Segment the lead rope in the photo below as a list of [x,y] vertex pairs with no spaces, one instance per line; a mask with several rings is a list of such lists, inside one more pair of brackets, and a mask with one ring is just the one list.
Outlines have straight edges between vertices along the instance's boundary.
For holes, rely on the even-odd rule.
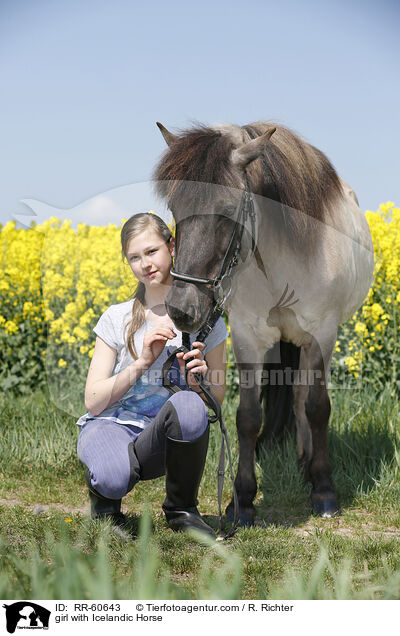
[[[223,537],[225,539],[232,537],[236,532],[239,519],[239,505],[234,480],[231,452],[227,430],[223,420],[221,405],[206,387],[203,378],[200,374],[193,374],[204,395],[209,408],[214,411],[215,416],[210,418],[210,422],[220,421],[221,439],[220,454],[218,470],[218,498],[219,520],[219,531],[223,534],[222,525],[222,500],[225,472],[225,443],[227,452],[230,475],[232,484],[234,505],[234,517],[232,525],[230,529]],[[182,337],[183,346],[189,350],[191,349],[189,334],[183,332]],[[196,341],[202,341],[197,338]]]
[[[209,423],[213,423],[219,420],[221,433],[221,441],[219,462],[218,469],[218,498],[219,520],[219,530],[225,540],[233,536],[236,532],[239,520],[239,504],[235,486],[231,453],[227,430],[224,424],[221,407],[219,403],[206,386],[202,375],[198,373],[193,375],[204,396],[208,408],[214,412],[213,416],[209,416]],[[226,445],[230,473],[232,484],[234,508],[234,517],[231,527],[227,533],[223,534],[222,525],[222,500],[225,472],[225,443]],[[162,383],[164,387],[172,393],[183,390],[168,377],[168,373],[176,356],[177,353],[182,352],[187,353],[191,348],[190,338],[188,333],[182,332],[182,346],[173,351],[167,359],[162,368]],[[203,342],[205,335],[201,332],[195,341]],[[185,378],[187,384],[187,370],[185,367]],[[212,329],[207,329],[208,332]]]

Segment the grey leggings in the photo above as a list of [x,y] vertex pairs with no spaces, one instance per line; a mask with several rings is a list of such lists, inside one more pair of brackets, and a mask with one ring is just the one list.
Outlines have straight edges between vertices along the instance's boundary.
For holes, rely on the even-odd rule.
[[165,450],[167,437],[185,441],[194,441],[204,433],[208,425],[208,413],[203,400],[193,391],[180,391],[170,397],[150,424],[139,435],[130,427],[99,418],[94,420],[90,420],[82,427],[78,442],[78,458],[88,467],[93,488],[103,496],[110,499],[120,499],[128,493],[138,481],[156,478],[165,474]]

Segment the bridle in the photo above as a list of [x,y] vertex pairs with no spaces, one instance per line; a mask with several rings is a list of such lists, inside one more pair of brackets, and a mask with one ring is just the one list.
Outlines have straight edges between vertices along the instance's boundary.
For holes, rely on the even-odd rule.
[[[246,186],[242,196],[233,231],[228,246],[226,250],[217,276],[211,279],[198,277],[185,273],[177,272],[171,269],[170,273],[174,279],[197,285],[211,285],[214,297],[214,303],[203,326],[199,333],[197,340],[202,341],[211,331],[219,317],[223,312],[224,305],[231,293],[232,289],[232,273],[239,260],[239,256],[241,251],[243,234],[248,218],[250,221],[251,227],[250,231],[251,239],[251,247],[248,256],[249,258],[254,254],[256,247],[256,217],[253,199],[250,189],[246,170],[245,172],[245,182]],[[228,257],[232,249],[234,244],[234,250],[229,262]]]
[[[225,303],[232,291],[232,273],[239,260],[242,244],[243,233],[248,219],[250,220],[251,246],[247,257],[251,257],[254,253],[256,248],[256,218],[253,200],[248,181],[247,174],[245,170],[245,180],[246,186],[242,196],[233,231],[217,276],[211,279],[198,277],[185,273],[176,272],[171,269],[170,273],[174,279],[197,285],[211,285],[214,293],[214,301],[206,320],[196,338],[197,342],[203,342],[214,327],[218,319],[222,315]],[[201,390],[208,407],[214,412],[214,416],[209,417],[210,422],[219,421],[222,434],[218,474],[219,527],[222,531],[222,512],[221,507],[225,466],[225,442],[226,444],[233,491],[234,511],[234,518],[230,530],[224,535],[224,539],[231,537],[236,531],[239,521],[239,504],[235,486],[230,448],[227,431],[224,424],[220,405],[206,385],[202,376],[198,373],[195,378]],[[172,393],[179,392],[180,388],[175,384],[168,375],[177,353],[182,351],[186,353],[191,349],[189,333],[182,332],[182,346],[175,350],[167,359],[162,368],[162,385]],[[234,248],[232,256],[228,259],[233,246]],[[188,372],[186,368],[186,377]]]

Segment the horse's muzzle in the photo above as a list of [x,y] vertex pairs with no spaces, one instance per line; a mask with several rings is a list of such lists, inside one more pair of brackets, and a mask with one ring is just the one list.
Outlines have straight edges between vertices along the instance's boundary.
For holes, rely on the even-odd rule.
[[208,298],[198,298],[197,293],[190,293],[189,289],[175,289],[173,287],[168,295],[165,303],[167,312],[177,328],[181,331],[189,333],[194,333],[200,330],[207,318],[211,305]]
[[193,310],[192,306],[185,311],[183,311],[166,303],[167,312],[170,317],[177,328],[181,331],[191,333],[196,330],[197,322],[193,314],[192,315]]

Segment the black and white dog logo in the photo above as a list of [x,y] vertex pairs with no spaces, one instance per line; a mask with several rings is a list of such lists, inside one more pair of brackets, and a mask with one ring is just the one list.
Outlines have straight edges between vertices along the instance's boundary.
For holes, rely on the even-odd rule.
[[51,612],[43,607],[30,601],[21,601],[10,605],[4,604],[3,606],[6,611],[6,623],[7,631],[12,634],[14,633],[16,629],[48,629],[49,619]]

